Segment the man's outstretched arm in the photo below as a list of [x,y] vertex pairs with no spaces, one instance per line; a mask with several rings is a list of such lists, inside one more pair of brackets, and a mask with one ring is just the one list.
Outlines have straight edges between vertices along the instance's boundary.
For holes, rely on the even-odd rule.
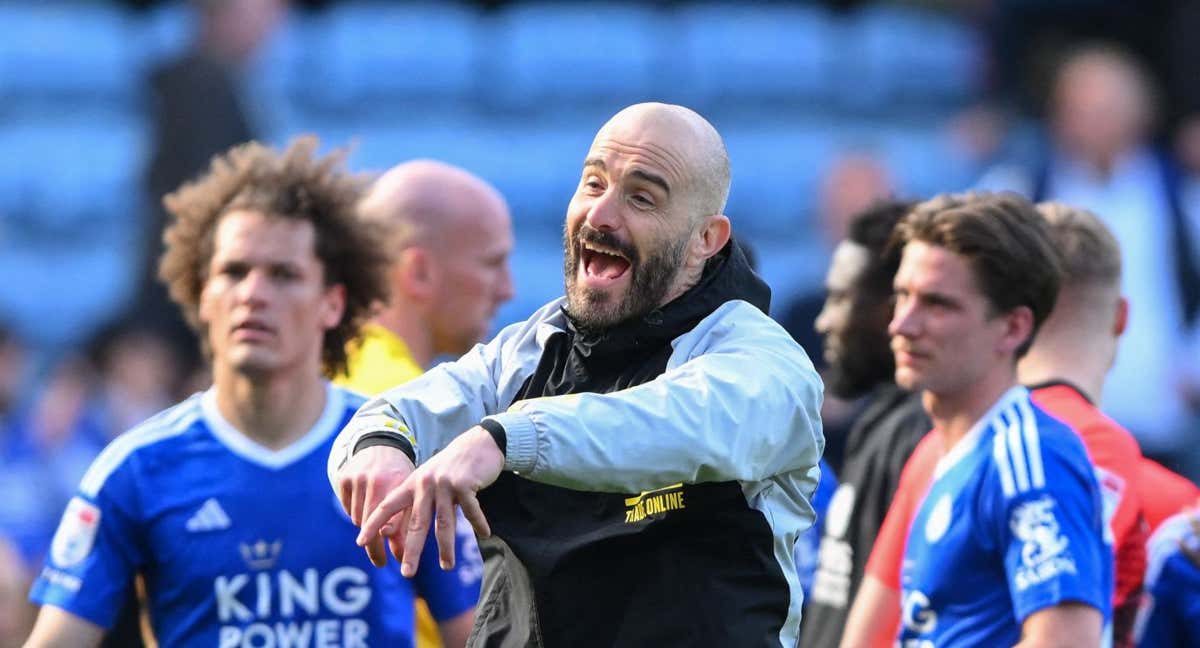
[[729,481],[755,482],[792,471],[816,469],[824,444],[819,413],[822,397],[822,384],[806,355],[782,328],[742,301],[725,304],[680,341],[666,371],[652,381],[613,393],[585,393],[532,399],[516,403],[506,412],[488,417],[504,426],[507,447],[505,468],[531,480],[578,490],[621,493],[640,492],[671,484]]
[[435,530],[444,561],[453,564],[453,507],[459,504],[479,535],[486,537],[490,529],[477,505],[476,492],[494,482],[503,469],[514,470],[529,479],[582,490],[624,492],[652,489],[674,482],[759,481],[791,471],[815,471],[823,446],[818,413],[822,387],[805,355],[776,324],[760,318],[735,328],[731,322],[714,319],[723,330],[709,332],[695,356],[647,384],[608,394],[577,394],[524,401],[507,414],[488,417],[504,426],[503,436],[476,425],[458,437],[386,496],[364,524],[358,544],[376,543],[379,533],[403,545],[402,572],[414,573],[431,520],[438,520]]

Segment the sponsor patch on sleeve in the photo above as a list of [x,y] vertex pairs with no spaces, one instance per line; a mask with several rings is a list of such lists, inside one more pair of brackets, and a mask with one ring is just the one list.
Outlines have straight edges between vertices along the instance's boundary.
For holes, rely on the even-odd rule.
[[1069,550],[1069,539],[1061,533],[1055,510],[1056,502],[1049,494],[1024,503],[1013,510],[1010,521],[1010,527],[1016,539],[1021,542],[1021,563],[1017,566],[1014,578],[1017,592],[1023,591],[1032,586],[1040,584],[1060,575],[1077,573],[1076,564]]
[[101,514],[99,508],[76,495],[69,501],[50,548],[51,563],[59,567],[71,567],[80,563],[86,558],[92,549],[99,526]]

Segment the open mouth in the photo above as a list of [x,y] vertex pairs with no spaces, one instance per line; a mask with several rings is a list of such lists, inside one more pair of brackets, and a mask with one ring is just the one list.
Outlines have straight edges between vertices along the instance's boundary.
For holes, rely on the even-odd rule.
[[623,254],[618,251],[585,241],[581,241],[580,246],[580,259],[582,268],[586,277],[604,282],[611,282],[618,279],[628,272],[631,266],[630,260]]

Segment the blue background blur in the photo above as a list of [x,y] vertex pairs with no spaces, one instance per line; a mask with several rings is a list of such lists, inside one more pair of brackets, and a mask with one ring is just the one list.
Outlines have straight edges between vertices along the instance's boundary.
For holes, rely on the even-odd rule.
[[[314,10],[294,9],[246,69],[244,102],[257,130],[276,145],[301,132],[319,133],[325,146],[353,145],[352,168],[378,171],[411,157],[433,157],[460,165],[494,182],[511,203],[518,240],[513,266],[518,297],[501,312],[502,323],[521,318],[562,290],[559,268],[561,222],[590,138],[610,114],[630,103],[650,99],[684,103],[710,118],[726,139],[735,173],[729,207],[736,231],[756,248],[779,307],[797,284],[819,283],[827,258],[826,244],[814,226],[817,183],[827,163],[843,148],[871,150],[889,165],[900,195],[919,196],[966,187],[978,171],[951,144],[944,126],[950,116],[979,96],[982,40],[958,15],[915,7],[872,6],[841,13],[816,4],[681,3],[668,6],[631,3],[516,3],[490,8],[472,4],[345,2]],[[80,343],[131,300],[148,140],[148,103],[143,82],[148,72],[189,47],[196,9],[176,2],[139,10],[106,3],[8,2],[0,5],[0,248],[0,316],[37,347]]]
[[[277,146],[302,133],[317,133],[326,149],[351,146],[350,168],[378,172],[408,159],[427,156],[460,165],[497,185],[511,206],[517,241],[512,266],[516,297],[501,309],[495,327],[519,320],[561,292],[561,224],[586,151],[599,125],[626,104],[654,100],[685,104],[709,118],[725,139],[734,172],[728,209],[737,236],[754,248],[762,275],[774,289],[773,314],[787,321],[795,304],[808,305],[791,329],[818,362],[821,349],[811,327],[832,245],[844,235],[846,215],[881,196],[916,199],[977,186],[986,171],[1008,163],[1036,167],[1047,151],[1046,103],[1053,60],[1076,43],[1099,38],[1118,43],[1146,65],[1160,116],[1139,146],[1177,153],[1194,257],[1200,256],[1200,121],[1200,4],[1161,0],[962,0],[754,2],[325,2],[296,3],[232,74],[237,107],[257,137]],[[5,601],[22,601],[27,580],[84,468],[110,438],[189,392],[207,386],[203,370],[191,376],[178,340],[164,340],[139,322],[137,306],[147,293],[148,249],[160,235],[156,194],[146,188],[156,136],[151,74],[193,49],[204,2],[0,0],[0,648],[28,621],[5,616]],[[1179,396],[1191,409],[1156,455],[1195,479],[1200,473],[1200,323],[1193,319],[1144,345],[1125,344],[1120,353],[1138,355],[1153,347],[1179,368]],[[1151,277],[1130,294],[1135,319],[1146,291],[1174,300],[1172,276]],[[6,537],[27,567],[13,582],[4,568]],[[1132,264],[1154,263],[1177,248],[1143,247]],[[839,413],[832,398],[825,414],[831,431]],[[199,113],[217,109],[215,100],[193,102]],[[1163,215],[1132,212],[1135,218],[1158,219]],[[182,134],[194,125],[167,124]],[[1158,403],[1144,403],[1153,419]]]

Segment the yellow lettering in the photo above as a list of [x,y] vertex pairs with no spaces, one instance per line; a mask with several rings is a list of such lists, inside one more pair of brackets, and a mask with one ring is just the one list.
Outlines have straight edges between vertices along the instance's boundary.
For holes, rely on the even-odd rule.
[[682,487],[681,483],[661,489],[644,492],[636,497],[626,498],[625,502],[627,509],[625,519],[626,523],[634,523],[651,516],[661,515],[668,512],[685,508]]

